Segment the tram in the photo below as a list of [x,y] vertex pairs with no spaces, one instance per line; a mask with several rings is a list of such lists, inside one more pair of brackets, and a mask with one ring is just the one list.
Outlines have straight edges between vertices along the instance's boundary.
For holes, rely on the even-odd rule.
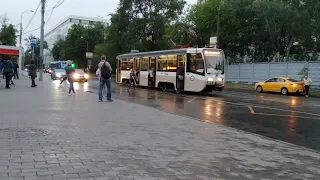
[[[164,91],[173,90],[178,93],[182,91],[191,92],[210,92],[214,90],[221,91],[223,90],[225,83],[225,75],[224,70],[225,58],[223,50],[214,48],[185,48],[181,49],[176,49],[156,51],[146,52],[137,52],[125,54],[117,56],[116,81],[119,83],[127,84],[129,81],[131,68],[137,73],[137,85],[140,86],[160,88]],[[183,67],[184,74],[182,79],[178,75],[178,69]],[[150,77],[150,73],[155,73]]]

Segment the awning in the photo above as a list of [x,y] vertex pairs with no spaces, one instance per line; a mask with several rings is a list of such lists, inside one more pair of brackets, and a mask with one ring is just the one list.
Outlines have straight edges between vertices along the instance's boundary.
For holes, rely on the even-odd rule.
[[12,55],[19,56],[19,47],[11,46],[0,45],[0,54]]

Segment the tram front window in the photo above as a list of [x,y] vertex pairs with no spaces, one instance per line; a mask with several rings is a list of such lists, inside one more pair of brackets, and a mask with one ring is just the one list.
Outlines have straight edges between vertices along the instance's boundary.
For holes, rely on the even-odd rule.
[[212,50],[204,50],[204,56],[206,64],[206,70],[207,74],[214,74],[218,75],[220,74],[224,74],[224,55],[222,51]]

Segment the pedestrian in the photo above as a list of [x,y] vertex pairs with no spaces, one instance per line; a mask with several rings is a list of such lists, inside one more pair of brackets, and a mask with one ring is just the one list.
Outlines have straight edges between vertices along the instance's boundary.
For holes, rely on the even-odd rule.
[[17,62],[13,62],[14,66],[14,79],[19,79],[18,68],[19,70],[19,64],[18,66]]
[[14,66],[11,60],[11,56],[7,55],[5,55],[4,60],[3,66],[2,67],[2,71],[5,77],[6,81],[6,88],[9,89],[10,89],[10,83],[13,73]]
[[[103,95],[101,96],[104,96],[104,94],[107,98],[106,86],[106,84],[103,88]],[[96,74],[99,78],[99,82],[100,80],[100,69],[99,67],[96,71]]]
[[110,63],[106,60],[106,56],[101,56],[101,60],[99,64],[98,65],[99,70],[100,68],[99,79],[99,102],[102,102],[102,97],[103,99],[102,92],[105,85],[107,88],[107,101],[109,101],[109,102],[113,101],[111,98],[111,77],[112,69]]
[[305,96],[308,97],[309,95],[310,86],[312,82],[311,78],[310,78],[307,76],[305,76],[303,80],[304,81],[305,91]]
[[137,75],[133,69],[131,69],[130,73],[129,77],[130,75],[129,80],[128,89],[126,90],[130,90],[131,88],[131,84],[133,87],[133,89],[135,89],[137,85],[137,80],[136,82],[137,76]]
[[67,61],[67,66],[65,67],[67,79],[69,83],[69,96],[73,95],[71,93],[72,91],[75,96],[74,83],[74,76],[75,70],[72,66],[72,61],[70,60]]
[[30,66],[28,68],[28,75],[31,79],[31,87],[37,87],[37,85],[35,83],[35,79],[37,76],[37,65],[36,67],[35,62],[36,61],[32,60]]
[[66,79],[67,81],[67,75],[65,78],[64,76],[61,80],[60,84],[62,84]]

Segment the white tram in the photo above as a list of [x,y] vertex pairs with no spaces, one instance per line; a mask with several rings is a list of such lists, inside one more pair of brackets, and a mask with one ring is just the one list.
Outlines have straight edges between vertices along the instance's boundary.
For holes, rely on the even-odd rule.
[[[122,83],[126,84],[129,80],[130,76],[130,70],[132,69],[136,71],[138,75],[137,85],[141,86],[161,88],[164,91],[171,89],[177,92],[183,91],[192,92],[210,92],[214,90],[222,91],[225,83],[224,67],[225,59],[224,53],[221,49],[209,48],[186,48],[184,49],[177,49],[157,51],[132,53],[124,54],[117,56],[116,79],[117,83]],[[177,76],[177,71],[182,65],[184,68],[184,80],[181,82]],[[182,84],[181,88],[177,88],[178,81]],[[152,78],[150,78],[150,73],[154,72]]]

